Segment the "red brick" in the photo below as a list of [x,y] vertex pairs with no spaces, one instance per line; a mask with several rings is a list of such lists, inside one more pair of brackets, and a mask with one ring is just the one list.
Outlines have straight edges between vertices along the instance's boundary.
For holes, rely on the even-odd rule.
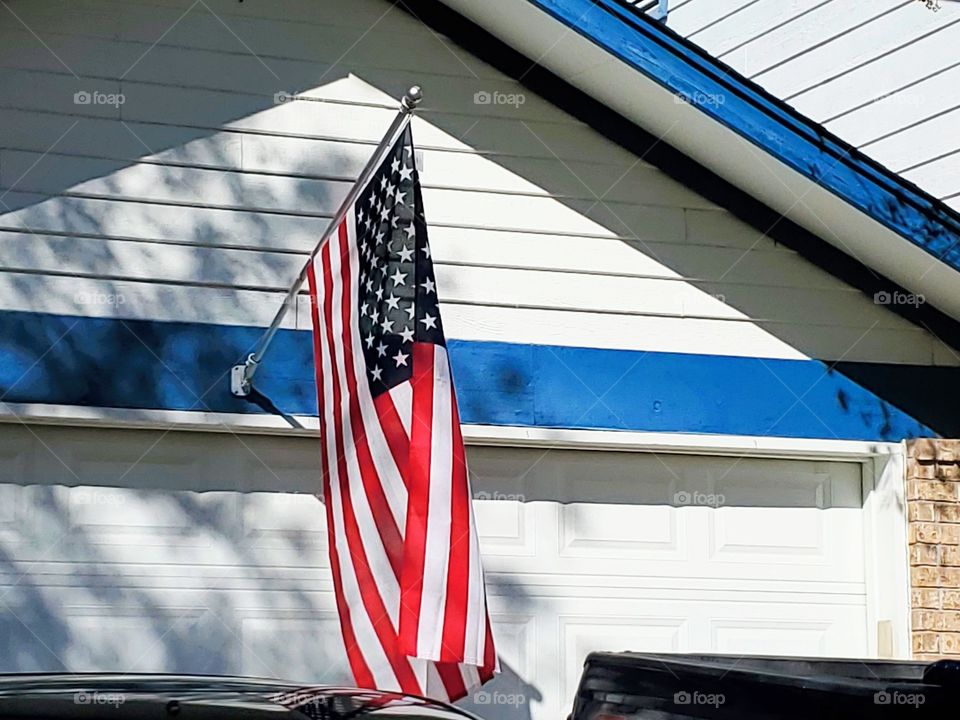
[[926,630],[938,630],[943,629],[939,622],[941,613],[940,611],[926,610],[913,610],[911,613],[911,624],[914,632]]
[[[948,568],[923,566],[910,568],[912,587],[920,588],[924,587],[933,588],[960,588],[960,568]],[[944,600],[944,607],[946,607],[945,598]]]
[[915,632],[913,635],[913,653],[936,653],[940,651],[939,642],[939,634],[935,632]]
[[915,440],[908,449],[911,456],[920,461],[931,461],[935,460],[937,453],[936,443],[933,439],[925,438]]
[[939,522],[956,523],[960,522],[960,504],[950,503],[937,503],[935,506],[935,519]]
[[908,520],[912,522],[919,521],[931,522],[936,520],[936,508],[934,503],[917,501],[908,503]]
[[956,632],[945,632],[940,634],[940,647],[939,651],[948,655],[960,655],[960,633]]
[[913,566],[921,566],[926,565],[933,566],[938,565],[938,545],[930,545],[917,543],[910,546],[909,551],[910,564]]
[[921,588],[911,589],[911,607],[918,609],[940,609],[940,593],[939,589]]
[[936,442],[937,459],[942,462],[956,462],[960,457],[960,440],[952,439],[944,439]]
[[908,499],[917,500],[926,500],[951,503],[956,502],[960,494],[958,494],[958,483],[932,480],[910,480],[907,485]]
[[916,543],[939,544],[944,542],[944,528],[949,526],[943,526],[936,523],[927,523],[919,522],[909,524],[909,540],[911,544]]
[[960,480],[960,466],[952,462],[948,463],[940,463],[937,465],[936,478],[946,481],[956,481]]

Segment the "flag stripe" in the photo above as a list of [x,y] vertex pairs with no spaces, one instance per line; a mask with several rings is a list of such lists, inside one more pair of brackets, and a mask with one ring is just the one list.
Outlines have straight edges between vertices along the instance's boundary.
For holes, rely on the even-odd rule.
[[448,571],[450,551],[450,536],[453,512],[451,487],[453,462],[450,432],[451,415],[450,400],[450,378],[445,349],[435,345],[424,345],[432,355],[433,380],[432,455],[429,477],[429,510],[427,517],[425,556],[434,560],[424,564],[422,598],[419,633],[419,655],[441,661]]
[[414,375],[410,451],[408,462],[407,484],[409,493],[405,540],[404,566],[402,580],[400,628],[401,647],[404,653],[418,656],[418,640],[423,588],[427,523],[430,496],[429,492],[432,449],[433,383],[433,352],[431,346],[415,343],[413,349]]
[[[403,477],[405,458],[401,458],[402,464],[395,459],[387,427],[378,418],[378,410],[367,383],[365,362],[360,350],[361,342],[358,322],[352,321],[349,325],[351,332],[354,375],[357,383],[353,386],[356,393],[366,437],[380,483],[394,519],[394,523],[402,533],[406,518],[407,492]],[[356,239],[355,217],[350,214],[345,222],[347,230],[350,275],[353,279],[357,277],[359,260]],[[355,317],[356,307],[351,298],[346,298]]]
[[[359,480],[365,494],[364,500],[369,504],[370,521],[363,524],[368,533],[379,535],[384,552],[395,577],[399,580],[403,551],[403,542],[368,447],[366,430],[361,413],[353,351],[353,334],[351,316],[354,307],[351,278],[352,273],[342,272],[338,274],[342,278],[341,327],[342,342],[337,345],[343,355],[343,371],[346,382],[346,395],[349,415],[345,420],[349,424],[353,439],[351,457],[355,454],[358,471],[350,477]],[[350,264],[350,247],[346,222],[340,224],[337,237],[340,264]],[[356,491],[357,483],[349,485]]]
[[326,447],[330,471],[329,492],[325,499],[330,503],[333,522],[329,531],[331,535],[331,546],[336,548],[339,556],[343,561],[339,566],[343,582],[341,590],[345,603],[352,609],[351,618],[356,636],[356,646],[362,654],[371,674],[373,687],[392,688],[396,686],[396,680],[368,614],[365,610],[351,552],[345,531],[341,486],[344,479],[342,441],[337,420],[340,406],[339,391],[339,376],[332,351],[333,337],[334,298],[330,270],[330,249],[328,244],[321,255],[323,278],[323,312],[326,343],[322,343],[324,366],[329,383],[324,384],[330,389],[326,399],[325,427]]
[[[343,595],[343,581],[340,568],[340,559],[334,530],[335,524],[332,510],[328,453],[326,449],[327,438],[321,436],[321,461],[322,485],[328,530],[328,540],[331,569],[334,583],[335,597],[345,647],[351,670],[358,685],[362,687],[375,687],[374,678],[364,658],[354,631],[350,609]],[[325,399],[327,382],[320,337],[320,333],[314,332],[314,347],[318,392],[318,414],[321,419],[326,417]],[[312,263],[308,271],[308,283],[311,300],[311,313],[315,328],[319,326],[317,287],[315,267]]]
[[[336,363],[332,364],[333,406],[340,411],[334,414],[334,427],[336,443],[339,486],[335,497],[348,557],[351,561],[358,598],[365,611],[389,668],[379,667],[384,679],[378,681],[378,687],[417,693],[421,688],[412,673],[408,662],[397,651],[395,634],[388,611],[379,593],[377,580],[371,570],[367,549],[377,554],[386,554],[372,537],[369,547],[365,547],[356,519],[351,490],[358,490],[348,474],[342,422],[349,422],[348,409],[342,401],[341,378],[345,366],[341,344],[335,343],[335,332],[340,324],[341,312],[337,312],[342,302],[341,286],[349,283],[346,273],[341,272],[342,248],[332,241],[325,246],[322,257],[325,297],[325,311],[327,344],[331,355],[336,357]],[[345,234],[339,233],[334,237],[342,240]]]
[[406,473],[409,448],[409,438],[401,420],[400,416],[389,392],[383,393],[373,400],[382,429],[392,457],[406,483],[405,477]]
[[497,665],[488,614],[462,434],[442,328],[410,130],[392,147],[367,184],[357,189],[357,201],[308,268],[321,436],[321,461],[334,589],[347,656],[357,684],[455,700],[492,675]]
[[[471,599],[470,573],[471,569],[471,507],[472,499],[467,494],[469,485],[453,385],[451,381],[449,389],[450,417],[450,431],[452,439],[452,453],[450,513],[451,517],[446,595],[443,629],[443,643],[440,660],[444,662],[455,662],[462,660],[477,662],[479,658],[467,656],[465,644]],[[446,353],[444,349],[438,347],[438,353]]]

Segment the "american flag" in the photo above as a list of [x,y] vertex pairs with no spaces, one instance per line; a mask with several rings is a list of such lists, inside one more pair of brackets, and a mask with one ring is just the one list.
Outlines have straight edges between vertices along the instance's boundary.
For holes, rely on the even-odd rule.
[[390,150],[338,228],[308,268],[321,434],[323,487],[327,514],[330,557],[341,629],[356,685],[455,700],[490,678],[498,667],[488,615],[462,435],[443,330],[411,133],[408,127]]

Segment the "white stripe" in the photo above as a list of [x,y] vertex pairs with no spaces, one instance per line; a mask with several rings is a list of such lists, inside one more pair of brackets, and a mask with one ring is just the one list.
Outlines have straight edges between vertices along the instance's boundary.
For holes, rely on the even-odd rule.
[[406,432],[408,437],[410,436],[412,415],[412,382],[405,382],[394,387],[389,392],[399,415],[402,424]]
[[434,346],[433,394],[429,496],[422,597],[418,631],[419,656],[439,661],[442,645],[443,623],[450,549],[452,450],[450,433],[451,423],[451,385],[445,350],[439,346]]
[[[369,504],[361,473],[349,410],[350,404],[347,392],[346,372],[354,373],[354,367],[346,367],[345,347],[342,341],[343,321],[342,313],[343,309],[342,297],[344,284],[342,280],[342,255],[343,247],[338,232],[331,240],[331,265],[333,280],[333,329],[335,340],[337,369],[343,381],[344,392],[341,398],[341,412],[344,435],[344,459],[347,465],[349,495],[369,568],[375,580],[377,590],[394,627],[398,627],[400,589]],[[353,325],[354,303],[347,306],[349,324]],[[355,287],[358,277],[351,273],[351,288]],[[352,273],[356,265],[346,269]],[[364,375],[360,380],[367,383]],[[348,248],[352,245],[346,238]]]
[[323,445],[328,467],[330,492],[325,501],[331,504],[331,515],[333,519],[332,535],[338,558],[344,599],[351,611],[351,624],[359,650],[370,670],[378,687],[395,688],[399,685],[363,605],[353,567],[344,528],[342,500],[340,496],[333,409],[333,368],[325,334],[323,307],[324,292],[322,260],[319,253],[313,267],[317,277],[318,310],[320,321],[321,375],[323,379],[324,400]]
[[[466,622],[464,644],[464,661],[482,666],[484,659],[487,614],[484,579],[478,543],[478,536],[472,500],[469,507],[470,541],[469,556],[470,570],[468,581]],[[473,498],[469,481],[469,475],[467,475],[467,496]]]
[[469,664],[461,664],[458,666],[468,694],[481,685],[479,672],[479,668],[477,665]]
[[427,662],[427,688],[429,697],[445,701],[450,699],[445,686],[439,674],[436,664],[432,662]]
[[[370,391],[366,373],[366,366],[362,351],[359,322],[351,322],[354,366],[360,409],[366,433],[366,438],[374,464],[393,516],[402,535],[405,528],[407,501],[407,490],[383,432]],[[347,219],[348,239],[350,250],[350,263],[354,290],[359,282],[359,258],[356,240],[355,214],[350,212]],[[355,304],[351,309],[351,318],[356,310]],[[410,383],[400,383],[404,387]]]

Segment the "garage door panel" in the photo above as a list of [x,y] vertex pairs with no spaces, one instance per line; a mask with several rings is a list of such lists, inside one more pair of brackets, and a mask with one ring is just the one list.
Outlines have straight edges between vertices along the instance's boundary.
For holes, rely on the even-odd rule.
[[533,557],[537,550],[537,516],[541,510],[536,504],[523,502],[488,491],[475,492],[474,508],[481,551],[486,555],[518,556]]
[[644,506],[621,504],[602,505],[581,503],[569,503],[560,506],[560,554],[562,558],[588,557],[594,560],[601,558],[631,558],[670,561],[682,560],[684,553],[682,528],[674,509],[664,505]]
[[[505,673],[490,688],[490,707],[473,706],[483,717],[532,720],[566,715],[586,652],[603,649],[696,652],[868,655],[860,464],[556,449],[469,447],[468,453],[492,618]],[[62,458],[79,464],[76,478],[25,428],[10,425],[0,437],[0,453],[19,474],[0,485],[0,592],[13,611],[0,614],[0,670],[58,670],[67,656],[74,669],[124,669],[265,674],[312,682],[348,682],[327,557],[325,509],[314,493],[319,475],[315,439],[217,435],[173,431],[164,436],[136,431],[42,428],[43,442]]]
[[243,546],[261,562],[288,562],[299,557],[299,562],[329,568],[326,515],[318,498],[309,494],[255,492],[243,494],[240,501],[242,506],[241,529]]
[[734,564],[742,566],[734,572],[778,577],[796,573],[798,566],[806,566],[823,581],[863,580],[863,528],[861,511],[845,509],[835,509],[812,511],[794,508],[736,508],[724,507],[710,514],[707,524],[709,539],[709,561],[732,572]]
[[251,611],[239,612],[240,666],[242,674],[257,677],[275,677],[296,682],[341,685],[353,685],[352,677],[340,637],[339,621],[332,596],[317,599],[317,604],[327,607],[326,611],[290,613]]

